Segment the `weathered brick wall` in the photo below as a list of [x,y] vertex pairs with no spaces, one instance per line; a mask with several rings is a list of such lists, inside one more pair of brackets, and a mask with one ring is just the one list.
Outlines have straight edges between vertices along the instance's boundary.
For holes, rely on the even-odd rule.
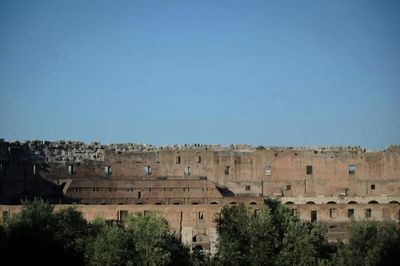
[[[166,177],[204,176],[222,186],[226,186],[236,194],[244,194],[291,197],[302,196],[310,197],[323,196],[400,196],[400,146],[392,146],[382,152],[372,152],[356,147],[339,148],[341,147],[311,149],[307,148],[267,148],[260,150],[247,146],[234,146],[226,148],[208,145],[194,145],[157,147],[149,145],[129,144],[102,145],[98,143],[86,144],[79,142],[45,142],[37,141],[21,143],[0,142],[0,162],[3,168],[2,174],[6,173],[15,180],[27,180],[32,173],[32,167],[35,163],[39,175],[47,180],[54,181],[62,179],[104,176],[104,167],[110,166],[110,178],[141,178],[145,176],[144,167],[151,167],[151,176]],[[73,167],[73,175],[69,177],[67,169],[69,165]],[[355,166],[355,174],[349,174],[349,165]],[[312,166],[312,173],[306,174],[306,166]],[[266,175],[266,167],[270,171]]]

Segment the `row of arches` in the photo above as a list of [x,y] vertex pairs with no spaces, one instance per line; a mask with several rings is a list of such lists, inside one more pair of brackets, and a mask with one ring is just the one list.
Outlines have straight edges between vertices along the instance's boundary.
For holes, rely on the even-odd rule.
[[[173,204],[171,205],[181,205],[185,204],[181,201],[176,201],[171,203]],[[208,204],[210,205],[216,205],[220,204],[220,203],[216,201],[213,201]],[[235,201],[234,201],[227,203],[230,205],[238,205],[239,203]],[[164,205],[167,203],[163,202],[156,202],[155,205]],[[247,203],[250,205],[257,205],[257,202],[252,201],[252,202]],[[198,202],[192,202],[191,205],[199,205],[202,203]],[[137,203],[137,205],[141,205],[144,203]]]
[[[367,203],[368,204],[381,204],[376,200],[372,200]],[[394,201],[390,201],[389,204],[400,204],[400,202],[399,201],[393,200]],[[283,204],[286,205],[296,204],[292,201],[288,201]],[[346,203],[349,204],[358,204],[358,202],[356,201],[350,201]],[[307,205],[313,204],[317,204],[313,201],[308,201],[304,204],[309,204]],[[337,204],[337,202],[333,201],[329,201],[325,204]]]

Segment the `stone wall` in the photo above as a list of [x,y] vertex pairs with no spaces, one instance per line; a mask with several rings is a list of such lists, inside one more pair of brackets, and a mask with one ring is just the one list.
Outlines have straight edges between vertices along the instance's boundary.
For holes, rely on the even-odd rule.
[[[148,211],[157,212],[168,221],[172,230],[180,237],[182,242],[193,248],[199,246],[215,255],[217,236],[215,218],[219,216],[220,211],[223,205],[163,205],[161,206],[153,205],[74,205],[78,210],[82,211],[86,219],[91,220],[100,217],[112,221],[118,221],[121,217],[121,212],[136,213],[140,213],[144,214]],[[287,207],[292,210],[293,214],[302,219],[310,221],[313,218],[311,212],[315,211],[317,220],[326,226],[328,231],[327,236],[329,240],[334,241],[339,238],[342,239],[346,237],[346,224],[352,219],[370,219],[379,221],[386,220],[390,220],[399,222],[400,208],[400,204],[291,204],[287,205]],[[12,215],[20,211],[21,206],[0,205],[0,210],[3,215],[0,221],[2,221],[3,217]],[[255,205],[247,205],[251,210],[255,211],[261,207],[263,203]],[[70,205],[55,205],[55,210],[72,206]]]

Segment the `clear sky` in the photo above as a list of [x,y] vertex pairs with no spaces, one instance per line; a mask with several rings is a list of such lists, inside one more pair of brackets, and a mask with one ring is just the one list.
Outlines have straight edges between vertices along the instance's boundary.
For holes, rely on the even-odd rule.
[[36,1],[0,0],[0,138],[24,140],[29,139],[100,141],[104,143],[136,142],[157,144],[194,143],[272,145],[312,146],[317,145],[358,145],[373,149],[382,149],[390,144],[400,144],[400,1],[323,1],[129,1]]

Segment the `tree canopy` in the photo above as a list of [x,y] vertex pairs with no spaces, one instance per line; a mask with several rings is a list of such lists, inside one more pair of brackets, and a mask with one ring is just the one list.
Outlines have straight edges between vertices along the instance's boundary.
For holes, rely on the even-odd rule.
[[21,211],[0,225],[0,251],[1,265],[85,265],[96,266],[109,265],[113,266],[126,265],[270,265],[278,266],[289,265],[347,265],[362,266],[397,265],[400,260],[400,232],[398,224],[387,222],[365,221],[351,221],[348,230],[348,238],[345,242],[329,243],[325,237],[325,228],[316,222],[303,221],[292,215],[290,211],[277,201],[269,200],[264,207],[256,208],[247,207],[243,204],[235,206],[224,206],[215,220],[218,233],[217,254],[213,257],[209,257],[203,252],[196,250],[190,251],[189,247],[184,246],[176,234],[172,232],[166,220],[156,213],[150,212],[142,213],[130,213],[124,221],[123,226],[109,226],[102,218],[89,222],[73,206],[55,211],[53,207],[41,199],[24,202]]

